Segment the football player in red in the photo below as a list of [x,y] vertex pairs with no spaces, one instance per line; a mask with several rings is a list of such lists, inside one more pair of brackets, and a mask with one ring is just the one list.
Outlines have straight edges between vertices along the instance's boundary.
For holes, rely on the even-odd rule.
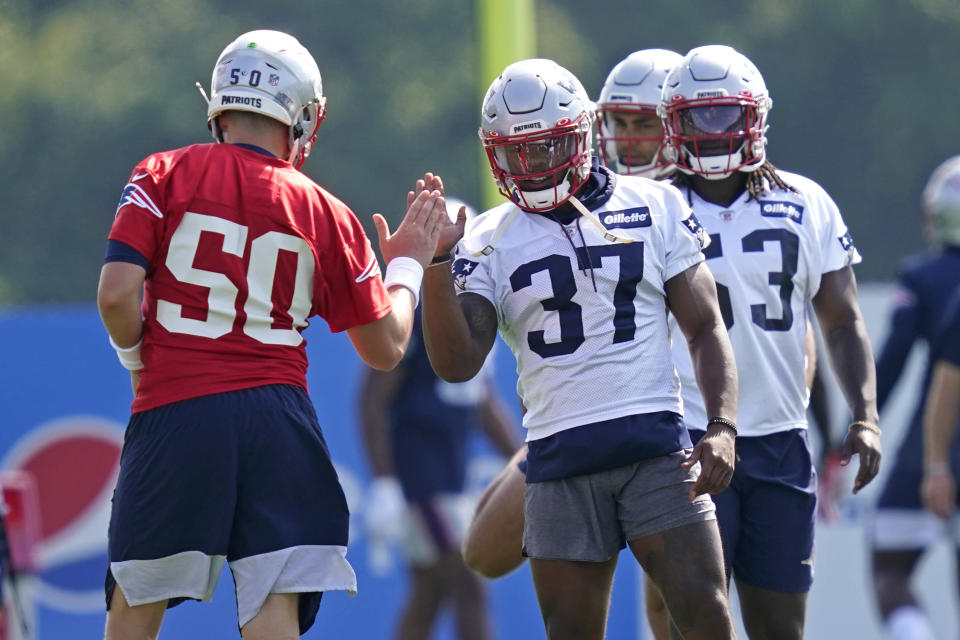
[[135,392],[110,519],[106,638],[156,638],[166,609],[186,599],[210,600],[225,561],[234,573],[240,632],[244,638],[297,638],[311,626],[324,590],[356,590],[356,575],[345,557],[349,513],[306,387],[307,358],[302,333],[312,316],[322,317],[334,332],[346,331],[361,359],[374,368],[390,369],[401,360],[410,338],[423,268],[434,254],[445,206],[440,190],[422,188],[440,182],[428,173],[395,235],[380,215],[373,217],[387,269],[381,280],[377,259],[360,223],[348,207],[297,170],[310,151],[326,109],[320,73],[311,55],[294,37],[271,30],[243,34],[223,50],[213,70],[207,122],[217,144],[202,144],[151,155],[136,166],[122,194],[110,235],[97,296],[102,319],[123,366],[130,371]]

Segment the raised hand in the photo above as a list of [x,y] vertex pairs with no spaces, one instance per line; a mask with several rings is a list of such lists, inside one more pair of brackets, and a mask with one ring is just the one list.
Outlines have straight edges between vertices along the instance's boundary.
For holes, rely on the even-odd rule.
[[434,256],[443,223],[449,223],[444,199],[441,190],[422,188],[412,198],[408,195],[408,208],[405,216],[395,233],[391,234],[387,220],[379,213],[373,215],[374,224],[378,233],[379,245],[384,259],[388,264],[394,257],[405,256],[415,259],[422,265],[428,265]]
[[[466,206],[461,206],[454,221],[448,220],[442,221],[440,234],[434,256],[439,257],[450,253],[463,236],[466,219]],[[431,173],[426,173],[423,178],[418,180],[413,191],[409,191],[407,195],[408,206],[412,203],[419,194],[426,190],[436,190],[445,193],[442,177]]]

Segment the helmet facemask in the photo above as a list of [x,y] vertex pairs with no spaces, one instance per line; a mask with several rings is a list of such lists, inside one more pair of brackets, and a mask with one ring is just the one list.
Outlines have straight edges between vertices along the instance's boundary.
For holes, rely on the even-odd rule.
[[500,193],[510,199],[523,209],[530,211],[544,211],[554,209],[568,200],[588,180],[591,163],[591,121],[585,113],[576,122],[562,121],[552,129],[526,134],[503,136],[481,132],[484,148]]
[[[655,107],[646,105],[614,104],[598,104],[597,114],[598,130],[598,144],[605,165],[624,175],[638,175],[654,179],[662,178],[673,170],[671,161],[664,157],[665,132]],[[631,135],[638,129],[650,135]]]
[[756,101],[724,97],[690,100],[672,104],[668,109],[668,126],[678,168],[686,173],[699,175],[710,180],[724,179],[737,171],[753,171],[765,161],[765,117]]

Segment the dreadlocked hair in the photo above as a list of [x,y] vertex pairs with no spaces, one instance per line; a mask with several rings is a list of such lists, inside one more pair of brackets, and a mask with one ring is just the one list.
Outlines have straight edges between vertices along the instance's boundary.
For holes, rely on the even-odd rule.
[[759,197],[767,194],[767,185],[771,185],[785,191],[797,193],[797,189],[790,185],[784,182],[777,172],[776,167],[768,161],[766,161],[753,172],[748,175],[746,187],[750,197],[747,199],[758,199]]
[[[749,195],[748,200],[755,200],[768,193],[768,186],[774,186],[782,190],[794,193],[798,193],[797,189],[783,181],[779,175],[775,166],[767,160],[754,171],[748,174],[745,187]],[[679,188],[686,188],[689,203],[691,186],[691,176],[677,170],[670,181],[672,185]]]

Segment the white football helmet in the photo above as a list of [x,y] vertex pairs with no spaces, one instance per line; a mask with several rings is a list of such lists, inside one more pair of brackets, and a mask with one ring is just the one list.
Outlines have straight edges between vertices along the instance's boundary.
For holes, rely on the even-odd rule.
[[208,108],[208,125],[216,141],[223,141],[216,119],[225,110],[237,110],[257,113],[279,121],[289,127],[290,162],[298,169],[309,154],[316,137],[318,128],[326,113],[326,99],[323,95],[321,76],[316,63],[310,53],[293,36],[277,31],[259,30],[243,34],[227,46],[220,55],[213,70]]
[[922,195],[924,212],[927,218],[927,223],[933,240],[940,245],[960,247],[960,154],[946,160],[934,170],[925,187]]
[[479,132],[493,175],[500,192],[524,210],[533,211],[551,210],[567,201],[589,177],[592,154],[593,105],[579,80],[571,73],[553,61],[545,59],[531,59],[510,64],[488,89],[482,105],[482,122]]
[[[615,118],[619,114],[648,113],[659,118],[657,113],[664,81],[671,68],[683,59],[681,55],[673,51],[662,49],[647,49],[631,53],[610,71],[602,88],[597,105],[598,143],[605,165],[618,173],[638,175],[656,179],[664,176],[673,170],[672,163],[663,157],[665,135],[653,136],[635,137],[617,136]],[[656,142],[660,144],[646,163],[629,162],[634,153],[633,143]],[[626,145],[626,157],[621,157],[617,144]]]
[[661,97],[659,112],[665,123],[668,148],[667,154],[680,171],[714,180],[726,178],[736,171],[753,172],[765,162],[767,115],[773,104],[761,75],[752,61],[731,47],[722,45],[708,45],[692,49],[667,75]]

